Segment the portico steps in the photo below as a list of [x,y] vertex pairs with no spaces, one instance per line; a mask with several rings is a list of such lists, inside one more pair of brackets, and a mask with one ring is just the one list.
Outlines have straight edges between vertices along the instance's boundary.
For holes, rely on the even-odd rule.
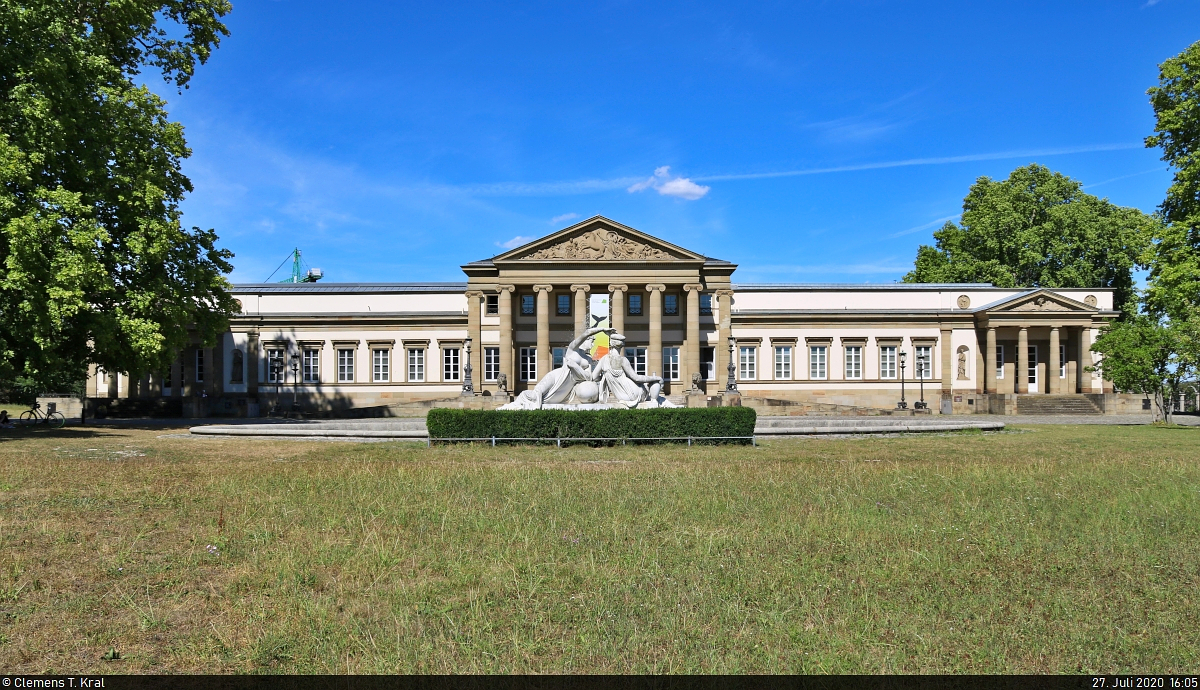
[[1016,414],[1021,415],[1099,415],[1104,413],[1087,396],[1080,394],[1022,394],[1017,396],[1016,405]]

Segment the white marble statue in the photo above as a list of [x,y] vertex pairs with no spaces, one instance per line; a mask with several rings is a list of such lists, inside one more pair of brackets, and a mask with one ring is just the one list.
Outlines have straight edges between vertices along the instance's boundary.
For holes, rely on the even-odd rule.
[[533,389],[522,392],[513,402],[503,406],[499,409],[540,409],[545,405],[568,405],[597,403],[600,388],[593,382],[593,371],[594,363],[588,353],[591,349],[595,335],[610,329],[594,328],[586,331],[570,343],[564,351],[563,366],[553,370],[538,383]]
[[617,332],[610,335],[610,351],[596,363],[591,377],[600,384],[599,399],[601,403],[615,402],[628,407],[673,407],[661,394],[663,379],[659,376],[638,375],[624,354],[623,349],[625,337]]

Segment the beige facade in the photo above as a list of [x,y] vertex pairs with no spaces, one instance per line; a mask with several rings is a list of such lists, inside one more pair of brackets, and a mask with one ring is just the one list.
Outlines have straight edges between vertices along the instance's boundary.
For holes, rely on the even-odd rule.
[[[562,348],[585,326],[591,295],[607,295],[613,326],[627,335],[627,351],[647,373],[669,375],[665,392],[681,401],[692,386],[692,373],[700,373],[699,392],[712,399],[728,389],[731,353],[736,387],[742,397],[866,408],[894,408],[903,393],[910,405],[922,395],[935,412],[1005,411],[1005,401],[1019,394],[1101,394],[1105,385],[1092,367],[1090,346],[1103,323],[1116,316],[1111,289],[1007,290],[980,284],[735,284],[735,264],[704,256],[599,216],[505,253],[463,266],[466,282],[418,284],[255,284],[235,286],[242,309],[217,347],[185,351],[172,371],[136,383],[95,372],[89,385],[92,395],[203,397],[212,413],[255,414],[279,397],[319,408],[365,407],[417,401],[462,401],[469,367],[473,398],[498,400],[531,387],[552,368],[555,348]],[[271,377],[269,358],[282,357],[286,367],[281,381]]]

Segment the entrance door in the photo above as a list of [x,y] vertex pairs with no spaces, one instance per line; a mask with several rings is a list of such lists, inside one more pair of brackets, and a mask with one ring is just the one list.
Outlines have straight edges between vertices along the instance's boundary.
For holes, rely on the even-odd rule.
[[1028,346],[1028,362],[1029,366],[1028,373],[1028,389],[1030,393],[1039,393],[1038,360],[1038,346]]

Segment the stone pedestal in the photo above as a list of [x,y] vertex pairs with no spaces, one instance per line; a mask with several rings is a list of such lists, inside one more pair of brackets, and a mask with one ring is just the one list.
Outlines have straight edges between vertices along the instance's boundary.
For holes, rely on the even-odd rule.
[[691,408],[704,408],[709,406],[709,397],[703,393],[688,393],[686,396],[686,407]]
[[742,397],[740,393],[725,393],[722,395],[721,406],[728,407],[738,407],[742,406]]
[[256,400],[248,400],[246,406],[246,417],[253,418],[261,417],[260,403]]

